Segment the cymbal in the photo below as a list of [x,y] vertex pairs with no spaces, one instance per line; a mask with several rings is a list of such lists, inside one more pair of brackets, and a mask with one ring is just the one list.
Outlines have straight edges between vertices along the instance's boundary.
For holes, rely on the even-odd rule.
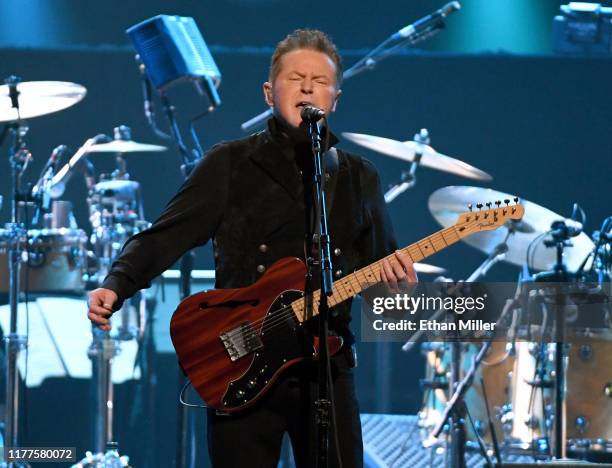
[[87,91],[85,87],[71,82],[51,81],[32,81],[28,82],[21,82],[17,84],[19,111],[12,107],[12,103],[9,95],[9,85],[4,85],[0,86],[0,122],[9,122],[36,117],[63,110],[81,101],[85,96]]
[[146,152],[160,152],[167,151],[168,148],[164,146],[141,143],[129,140],[114,140],[110,142],[93,145],[87,149],[87,153],[123,153]]
[[[521,200],[524,210],[524,217],[517,223],[507,224],[495,230],[476,233],[463,239],[467,243],[487,254],[491,253],[499,243],[505,239],[510,230],[514,231],[507,240],[508,250],[503,260],[519,266],[524,264],[527,258],[527,250],[532,241],[549,230],[553,221],[567,219],[533,202]],[[442,226],[447,227],[453,225],[456,221],[458,214],[465,212],[468,204],[491,202],[499,200],[513,199],[513,195],[485,188],[466,186],[449,186],[437,190],[429,196],[428,207],[434,217]],[[577,270],[582,262],[593,249],[594,245],[591,239],[584,233],[570,239],[573,246],[565,248],[563,260],[568,270],[573,271]],[[531,247],[529,266],[537,270],[549,270],[556,262],[556,249],[545,247],[541,241]]]
[[463,177],[477,180],[488,181],[492,180],[492,176],[481,170],[462,161],[443,154],[439,153],[430,146],[426,145],[421,145],[413,141],[405,141],[403,142],[392,139],[356,133],[344,132],[341,134],[348,140],[354,143],[377,152],[409,162],[413,162],[419,145],[423,148],[422,156],[419,164],[423,166],[451,173]]
[[413,265],[417,273],[428,274],[442,274],[446,273],[446,269],[444,268],[424,263],[414,263]]

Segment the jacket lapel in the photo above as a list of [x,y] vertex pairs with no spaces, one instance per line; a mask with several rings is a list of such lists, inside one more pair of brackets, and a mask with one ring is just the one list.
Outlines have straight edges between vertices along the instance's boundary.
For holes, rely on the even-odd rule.
[[294,200],[299,199],[301,192],[301,178],[294,163],[287,158],[282,152],[281,148],[266,134],[262,133],[261,137],[264,141],[258,151],[255,151],[248,157],[278,184],[283,187]]

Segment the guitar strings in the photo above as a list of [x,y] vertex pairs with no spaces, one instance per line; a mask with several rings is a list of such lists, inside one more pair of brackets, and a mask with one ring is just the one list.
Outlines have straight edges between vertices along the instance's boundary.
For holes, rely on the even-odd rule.
[[[275,328],[280,327],[284,321],[290,318],[297,318],[291,305],[290,305],[277,310],[275,315],[272,317],[265,317],[252,322],[253,327],[249,331],[242,329],[235,330],[228,333],[227,336],[231,338],[235,337],[237,335],[241,334],[243,339],[251,338],[259,334],[255,331],[259,326],[259,332],[270,332]],[[475,221],[466,224],[465,226],[475,225],[480,223],[480,221]],[[390,260],[394,258],[394,253],[383,258]],[[383,259],[382,259],[369,266],[381,263]],[[316,292],[320,292],[320,290],[313,292],[313,296]],[[408,249],[409,246],[401,250]],[[269,322],[266,322],[266,318],[268,318]]]
[[[283,321],[292,317],[292,316],[297,319],[297,316],[293,313],[293,309],[290,305],[277,310],[275,316],[271,318],[269,317],[265,317],[252,322],[253,327],[249,333],[252,336],[256,335],[255,330],[261,323],[259,330],[261,332],[270,332],[272,329],[281,325]],[[233,337],[238,334],[242,334],[245,338],[247,332],[243,329],[239,329],[228,333],[228,337]],[[394,253],[383,258],[390,260],[394,258]],[[480,220],[465,224],[468,226],[471,224],[479,224]],[[383,259],[373,263],[374,264],[379,264]],[[314,294],[321,291],[319,290],[313,293]],[[406,250],[409,246],[401,250]],[[265,319],[269,319],[268,323]]]

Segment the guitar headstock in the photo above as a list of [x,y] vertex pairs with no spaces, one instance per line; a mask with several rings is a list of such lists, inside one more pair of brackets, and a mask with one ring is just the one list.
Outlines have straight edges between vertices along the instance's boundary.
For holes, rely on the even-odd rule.
[[514,198],[514,204],[508,199],[484,203],[486,204],[479,203],[475,205],[477,212],[472,204],[468,205],[469,211],[460,214],[455,225],[460,236],[463,237],[476,232],[492,230],[496,229],[500,227],[510,220],[520,220],[524,214],[524,206],[520,204],[518,198]]

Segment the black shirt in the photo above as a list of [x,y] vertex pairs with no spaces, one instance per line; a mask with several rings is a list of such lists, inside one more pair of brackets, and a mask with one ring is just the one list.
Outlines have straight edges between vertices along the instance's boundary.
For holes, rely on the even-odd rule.
[[[213,239],[217,288],[232,288],[250,286],[278,259],[290,256],[304,259],[304,237],[306,222],[303,181],[303,163],[309,149],[307,143],[295,143],[282,132],[275,120],[271,119],[266,130],[242,139],[218,144],[209,151],[151,227],[128,240],[102,286],[116,292],[121,302],[149,285],[152,280],[168,268],[184,253]],[[397,246],[380,187],[379,175],[373,165],[364,158],[337,150],[337,166],[329,170],[330,176],[336,178],[332,205],[329,210],[332,258],[334,266],[334,280],[392,253]],[[332,327],[347,338],[350,306],[348,301],[334,308],[339,320]],[[330,134],[330,146],[337,144],[337,139]]]

